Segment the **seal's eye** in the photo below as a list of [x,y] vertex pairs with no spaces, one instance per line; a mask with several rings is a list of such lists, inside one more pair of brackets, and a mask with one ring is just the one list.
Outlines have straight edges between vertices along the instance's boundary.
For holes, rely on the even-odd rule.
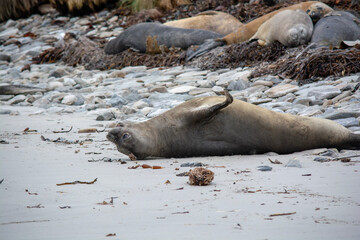
[[130,134],[126,133],[125,132],[122,136],[122,140],[126,140],[126,139],[130,138]]

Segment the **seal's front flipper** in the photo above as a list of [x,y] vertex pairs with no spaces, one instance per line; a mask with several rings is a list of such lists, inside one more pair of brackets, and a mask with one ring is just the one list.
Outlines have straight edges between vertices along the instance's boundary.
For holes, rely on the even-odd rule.
[[214,116],[222,109],[226,107],[233,102],[233,98],[228,91],[225,91],[225,95],[226,97],[225,101],[208,106],[204,107],[200,107],[200,108],[196,110],[191,112],[192,116],[192,117],[188,119],[191,119],[193,123],[194,122],[208,121],[209,120]]
[[225,45],[225,42],[221,39],[209,39],[204,42],[204,43],[200,45],[196,51],[187,52],[187,56],[186,61],[188,61],[196,57],[200,56],[209,51],[217,47]]

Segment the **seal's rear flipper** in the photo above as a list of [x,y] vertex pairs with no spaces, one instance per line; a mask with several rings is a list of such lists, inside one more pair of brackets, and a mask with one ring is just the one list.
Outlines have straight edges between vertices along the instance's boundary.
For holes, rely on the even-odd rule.
[[221,39],[211,39],[207,40],[202,44],[199,46],[197,50],[190,53],[188,51],[186,61],[188,61],[196,57],[200,56],[213,49],[217,47],[225,45],[225,42]]

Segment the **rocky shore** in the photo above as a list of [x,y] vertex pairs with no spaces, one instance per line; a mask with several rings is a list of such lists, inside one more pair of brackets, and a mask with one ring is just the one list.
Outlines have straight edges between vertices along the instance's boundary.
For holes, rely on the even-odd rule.
[[[38,114],[84,112],[94,115],[99,120],[128,120],[141,121],[155,116],[190,98],[220,94],[224,89],[228,89],[234,97],[255,104],[277,111],[306,116],[324,117],[335,120],[354,131],[359,131],[360,101],[360,92],[359,88],[360,74],[336,78],[331,76],[310,84],[300,86],[296,80],[288,79],[283,79],[277,76],[266,76],[255,78],[249,78],[252,68],[221,69],[216,71],[204,70],[179,66],[171,68],[147,68],[143,66],[127,67],[120,70],[112,70],[104,71],[94,70],[90,71],[81,66],[75,67],[65,65],[60,62],[52,64],[32,64],[32,58],[39,55],[42,51],[63,43],[63,38],[66,32],[77,32],[84,31],[92,21],[93,16],[68,18],[59,16],[52,20],[49,16],[34,15],[29,18],[15,21],[10,20],[0,26],[0,38],[3,43],[0,47],[0,55],[2,60],[0,64],[0,80],[2,85],[9,84],[24,85],[44,89],[44,92],[37,92],[32,94],[6,95],[1,95],[2,114],[18,114],[6,110],[7,105],[39,107]],[[123,28],[111,26],[116,19],[109,21],[109,27],[103,27],[104,23],[100,18],[98,26],[93,26],[94,30],[86,33],[86,36],[107,37],[115,36],[121,32]],[[51,23],[62,22],[67,24],[56,25]],[[105,11],[98,16],[106,15]]]
[[[26,19],[10,20],[0,24],[0,86],[12,84],[39,88],[35,92],[0,96],[1,141],[0,148],[0,204],[3,210],[0,214],[0,239],[49,239],[48,229],[60,239],[82,238],[99,239],[116,232],[115,236],[126,239],[194,239],[210,239],[205,235],[210,234],[215,238],[246,239],[293,239],[319,239],[325,236],[329,239],[356,239],[360,235],[358,212],[360,196],[356,186],[359,181],[359,151],[338,151],[334,149],[320,149],[280,156],[274,153],[251,156],[210,157],[183,159],[155,159],[147,161],[150,165],[159,165],[164,168],[159,170],[139,169],[129,169],[136,164],[117,152],[115,147],[105,139],[106,131],[123,121],[143,121],[158,115],[191,98],[203,96],[221,95],[226,88],[235,98],[279,112],[334,120],[356,133],[360,133],[360,73],[339,77],[329,76],[308,84],[299,84],[298,80],[268,75],[254,78],[250,75],[258,66],[230,69],[206,70],[183,66],[151,68],[136,66],[107,70],[87,70],[82,66],[69,66],[60,61],[53,63],[33,64],[33,58],[39,56],[45,50],[64,45],[64,37],[70,33],[104,41],[123,32],[117,17],[104,10],[95,16],[71,17],[59,16],[53,13],[44,16],[34,15]],[[180,170],[189,171],[180,164],[194,161],[203,163],[215,172],[215,182],[205,187],[188,187],[185,178],[176,177]],[[61,188],[55,184],[74,180],[92,180],[97,177],[97,183],[87,186],[69,186]],[[60,136],[51,131],[64,126],[62,138],[81,139],[82,143],[59,144],[54,140]],[[94,127],[106,130],[101,133],[90,133],[79,136],[77,129]],[[260,165],[271,165],[272,170],[266,173],[255,170]],[[341,162],[337,157],[353,156],[349,162]],[[278,160],[285,165],[273,165],[269,160]],[[33,135],[25,127],[37,130]],[[71,125],[73,131],[66,132]]]

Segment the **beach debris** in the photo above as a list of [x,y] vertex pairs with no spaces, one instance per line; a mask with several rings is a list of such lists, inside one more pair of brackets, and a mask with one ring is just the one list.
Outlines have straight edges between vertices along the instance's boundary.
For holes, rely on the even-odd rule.
[[82,145],[86,142],[93,142],[93,139],[78,140],[72,141],[73,140],[68,140],[62,137],[60,137],[54,140],[52,140],[43,136],[44,135],[41,135],[41,139],[44,141],[57,143],[74,144],[78,144]]
[[86,152],[85,154],[87,155],[91,154],[98,155],[103,153],[97,152]]
[[38,195],[38,193],[32,193],[28,191],[30,190],[26,189],[25,188],[25,192],[29,194],[30,195]]
[[136,169],[141,166],[139,165],[141,164],[136,164],[138,165],[135,165],[127,168],[130,169]]
[[35,132],[35,133],[39,131],[30,129],[28,127],[24,129],[23,132],[26,133],[31,133]]
[[291,212],[287,213],[280,213],[270,214],[269,217],[284,216],[286,216],[296,214],[296,212]]
[[31,71],[31,65],[29,64],[24,65],[21,69],[21,72],[26,71],[26,70]]
[[103,202],[99,203],[96,204],[98,205],[113,205],[114,203],[114,199],[118,197],[111,197],[109,202],[107,202],[104,200]]
[[110,233],[105,236],[106,237],[112,237],[116,236],[116,233]]
[[194,168],[189,171],[189,184],[192,185],[196,185],[200,186],[209,185],[214,178],[214,174],[211,170],[204,168]]
[[43,208],[45,207],[40,205],[42,204],[37,204],[39,205],[31,206],[27,206],[27,208]]
[[189,172],[183,172],[181,173],[175,175],[179,177],[189,176]]
[[332,160],[332,158],[328,157],[316,157],[316,159],[315,157],[313,161],[322,162],[320,163],[327,162],[328,162]]
[[271,171],[272,169],[272,167],[265,165],[260,165],[262,166],[258,166],[256,169],[260,171]]
[[312,174],[302,174],[302,176],[312,176]]
[[146,164],[142,164],[141,167],[144,168],[152,168],[150,165]]
[[78,181],[68,182],[57,184],[55,185],[59,186],[68,185],[83,184],[94,184],[97,180],[97,178],[93,179],[95,180],[89,182],[83,181]]
[[166,180],[164,184],[171,184],[170,180]]
[[131,167],[128,167],[128,169],[136,169],[141,166],[143,168],[148,169],[146,168],[157,169],[161,169],[165,167],[158,166],[154,166],[156,165],[152,166],[147,164],[143,164],[141,165],[139,164]]
[[233,228],[242,230],[242,228],[241,224],[238,223],[238,224]]
[[274,161],[269,158],[267,159],[271,162],[269,163],[276,164],[282,164],[282,162],[281,162],[276,159]]
[[71,206],[59,206],[60,209],[67,209],[71,208]]
[[9,144],[9,142],[5,140],[1,139],[0,142],[0,144]]
[[2,184],[4,180],[4,177],[1,181],[0,179],[0,184]]
[[[127,162],[119,158],[120,159],[113,159],[108,157],[104,157],[100,159],[92,159],[87,161],[90,162],[103,162],[101,161],[106,162],[120,162],[122,164],[127,164]],[[86,153],[84,154],[89,154],[87,153]]]
[[206,165],[200,162],[193,162],[191,163],[187,162],[189,163],[184,163],[179,166],[182,167],[201,167]]
[[86,129],[82,129],[78,130],[78,133],[92,133],[97,132],[99,131],[95,128],[84,128]]
[[69,133],[72,129],[74,127],[71,126],[69,130],[63,130],[63,128],[59,131],[53,131],[53,133]]
[[188,214],[189,212],[190,211],[185,211],[183,212],[175,212],[170,214]]

